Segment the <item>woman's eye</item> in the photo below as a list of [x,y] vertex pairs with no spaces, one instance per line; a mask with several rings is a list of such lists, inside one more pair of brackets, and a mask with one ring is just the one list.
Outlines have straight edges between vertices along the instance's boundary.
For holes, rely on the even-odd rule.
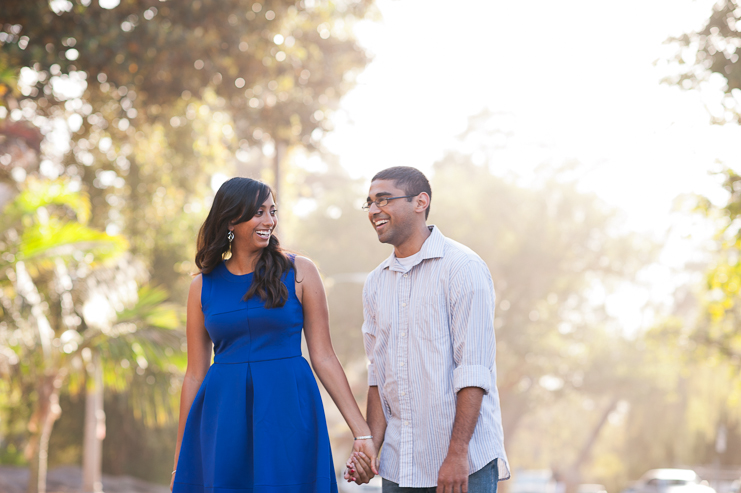
[[272,210],[271,212],[271,216],[272,214],[273,216],[277,214],[277,210]]

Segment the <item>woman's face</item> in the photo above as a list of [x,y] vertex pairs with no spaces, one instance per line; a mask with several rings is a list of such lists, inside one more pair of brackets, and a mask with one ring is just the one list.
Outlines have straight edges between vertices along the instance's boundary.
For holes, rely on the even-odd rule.
[[245,248],[249,250],[257,250],[267,247],[269,242],[270,237],[277,224],[277,210],[271,193],[255,214],[250,220],[236,224],[230,225],[230,230],[234,232],[235,237],[232,243],[232,248]]

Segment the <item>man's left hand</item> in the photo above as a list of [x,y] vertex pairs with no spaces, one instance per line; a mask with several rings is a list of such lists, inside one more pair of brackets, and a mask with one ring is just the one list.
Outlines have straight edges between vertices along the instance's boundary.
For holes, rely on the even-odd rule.
[[439,471],[436,493],[467,493],[468,489],[468,481],[469,471],[468,458],[467,454],[451,454],[449,453],[442,465]]

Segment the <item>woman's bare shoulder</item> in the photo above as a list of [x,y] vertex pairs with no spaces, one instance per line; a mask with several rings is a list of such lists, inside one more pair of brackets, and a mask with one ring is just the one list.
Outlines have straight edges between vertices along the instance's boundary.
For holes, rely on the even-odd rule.
[[294,263],[296,270],[296,276],[298,281],[301,282],[306,279],[312,279],[319,278],[319,273],[317,267],[312,260],[307,257],[303,256],[296,255],[294,259]]

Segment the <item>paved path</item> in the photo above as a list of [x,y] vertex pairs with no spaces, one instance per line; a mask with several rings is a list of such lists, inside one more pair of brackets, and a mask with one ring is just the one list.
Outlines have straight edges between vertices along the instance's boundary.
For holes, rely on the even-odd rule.
[[[128,476],[110,476],[104,475],[102,479],[104,493],[170,493],[169,487],[154,484]],[[74,466],[62,466],[49,471],[47,479],[47,493],[81,493],[82,476],[81,468]],[[28,479],[28,470],[24,468],[5,466],[0,466],[0,493],[25,493]]]

